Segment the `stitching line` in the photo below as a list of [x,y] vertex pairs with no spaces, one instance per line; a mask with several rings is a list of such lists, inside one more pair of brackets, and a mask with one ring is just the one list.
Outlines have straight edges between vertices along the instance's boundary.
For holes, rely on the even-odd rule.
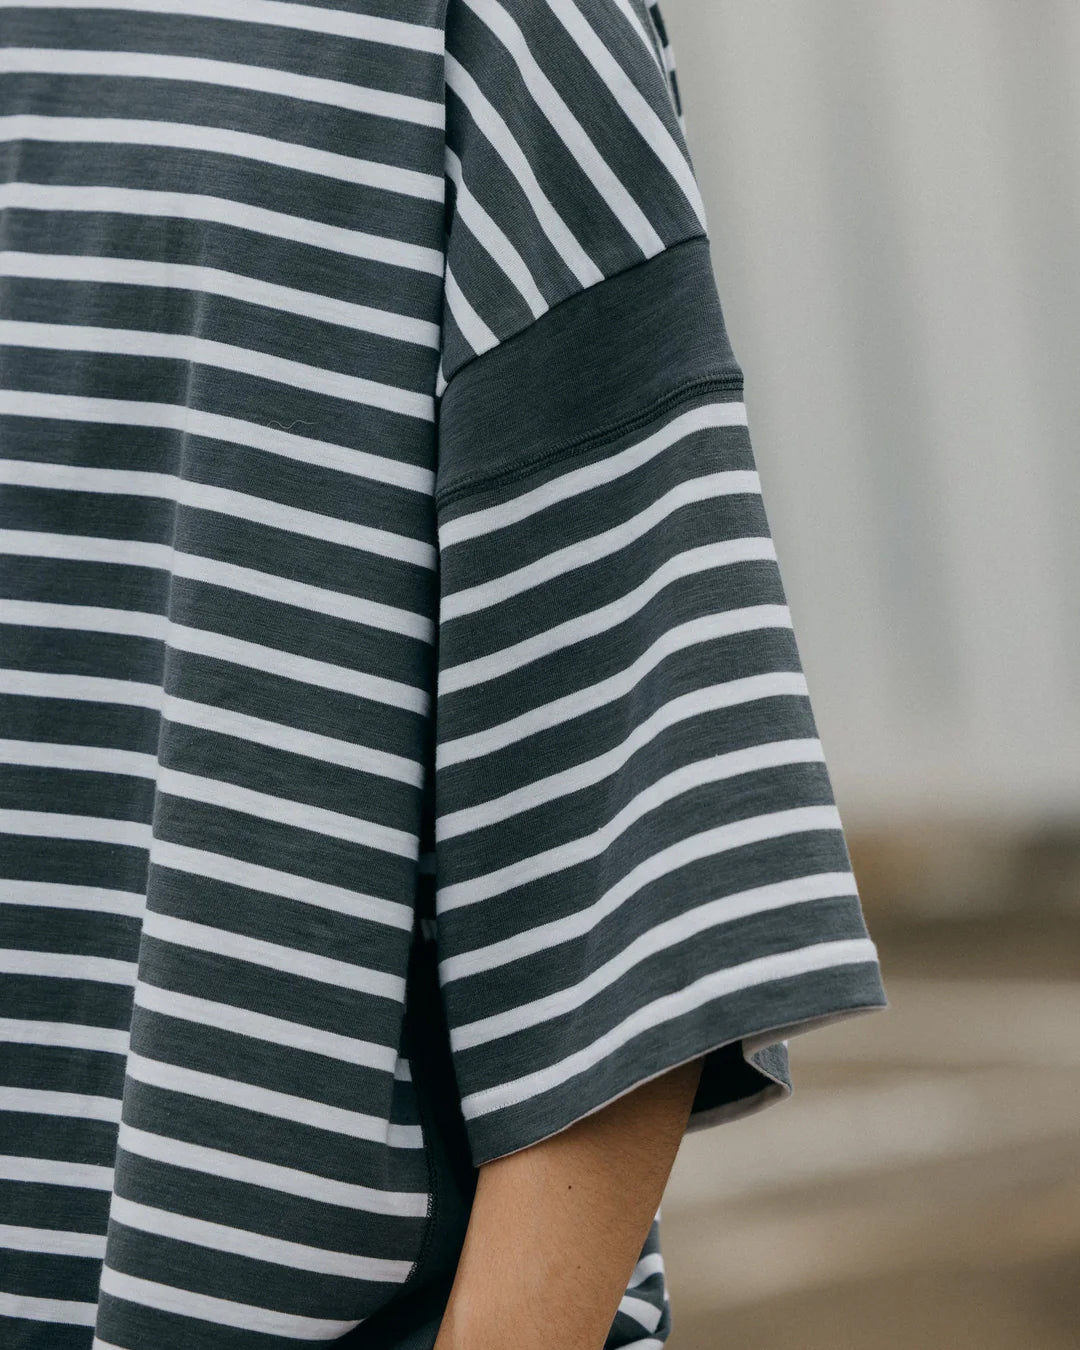
[[744,377],[728,374],[694,380],[677,388],[639,413],[591,433],[563,443],[533,456],[522,463],[494,472],[477,471],[461,475],[437,490],[435,496],[436,506],[444,506],[460,495],[477,491],[484,487],[515,481],[573,452],[585,453],[653,421],[671,408],[699,394],[727,390],[744,393]]

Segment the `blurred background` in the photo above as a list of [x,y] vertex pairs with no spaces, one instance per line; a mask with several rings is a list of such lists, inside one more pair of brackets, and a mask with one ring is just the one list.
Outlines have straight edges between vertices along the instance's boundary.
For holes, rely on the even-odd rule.
[[732,345],[744,370],[752,441],[820,731],[892,1009],[791,1040],[795,1097],[755,1117],[685,1138],[661,1210],[673,1309],[672,1350],[915,1350],[1078,1350],[1080,1324],[1080,7],[1075,0],[877,0],[661,0],[684,106],[688,141],[705,197],[717,277]]

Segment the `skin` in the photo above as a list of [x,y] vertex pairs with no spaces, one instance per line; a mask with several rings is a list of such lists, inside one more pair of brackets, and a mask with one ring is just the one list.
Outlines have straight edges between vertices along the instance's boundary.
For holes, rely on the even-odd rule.
[[688,1121],[703,1062],[699,1057],[643,1084],[549,1138],[481,1165],[461,1259],[434,1350],[601,1350],[653,1220]]

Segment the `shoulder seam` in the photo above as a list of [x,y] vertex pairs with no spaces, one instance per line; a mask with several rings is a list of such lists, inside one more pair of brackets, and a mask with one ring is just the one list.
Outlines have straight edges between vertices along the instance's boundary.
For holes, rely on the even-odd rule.
[[437,403],[445,398],[451,383],[464,371],[472,367],[475,363],[531,331],[533,326],[561,307],[596,287],[645,265],[657,257],[694,242],[703,240],[712,245],[708,232],[699,230],[667,245],[657,253],[638,259],[586,286],[577,289],[564,296],[520,328],[498,341],[496,345],[479,352],[474,352],[447,377],[442,393],[437,396]]

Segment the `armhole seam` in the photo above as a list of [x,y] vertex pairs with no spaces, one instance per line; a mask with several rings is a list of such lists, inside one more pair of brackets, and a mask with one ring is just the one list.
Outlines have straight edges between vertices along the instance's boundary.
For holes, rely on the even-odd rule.
[[[646,256],[629,260],[622,266],[589,284],[572,290],[545,308],[542,313],[508,334],[499,337],[496,345],[479,352],[474,351],[448,374],[444,371],[446,386],[438,397],[439,403],[444,399],[451,384],[463,372],[492,353],[527,335],[533,327],[563,306],[583,296],[593,289],[646,265],[660,254]],[[711,244],[709,233],[697,228],[693,233],[687,234],[664,245],[660,253],[667,254],[684,246],[704,240],[707,244]],[[449,256],[444,238],[444,257],[449,263]]]

